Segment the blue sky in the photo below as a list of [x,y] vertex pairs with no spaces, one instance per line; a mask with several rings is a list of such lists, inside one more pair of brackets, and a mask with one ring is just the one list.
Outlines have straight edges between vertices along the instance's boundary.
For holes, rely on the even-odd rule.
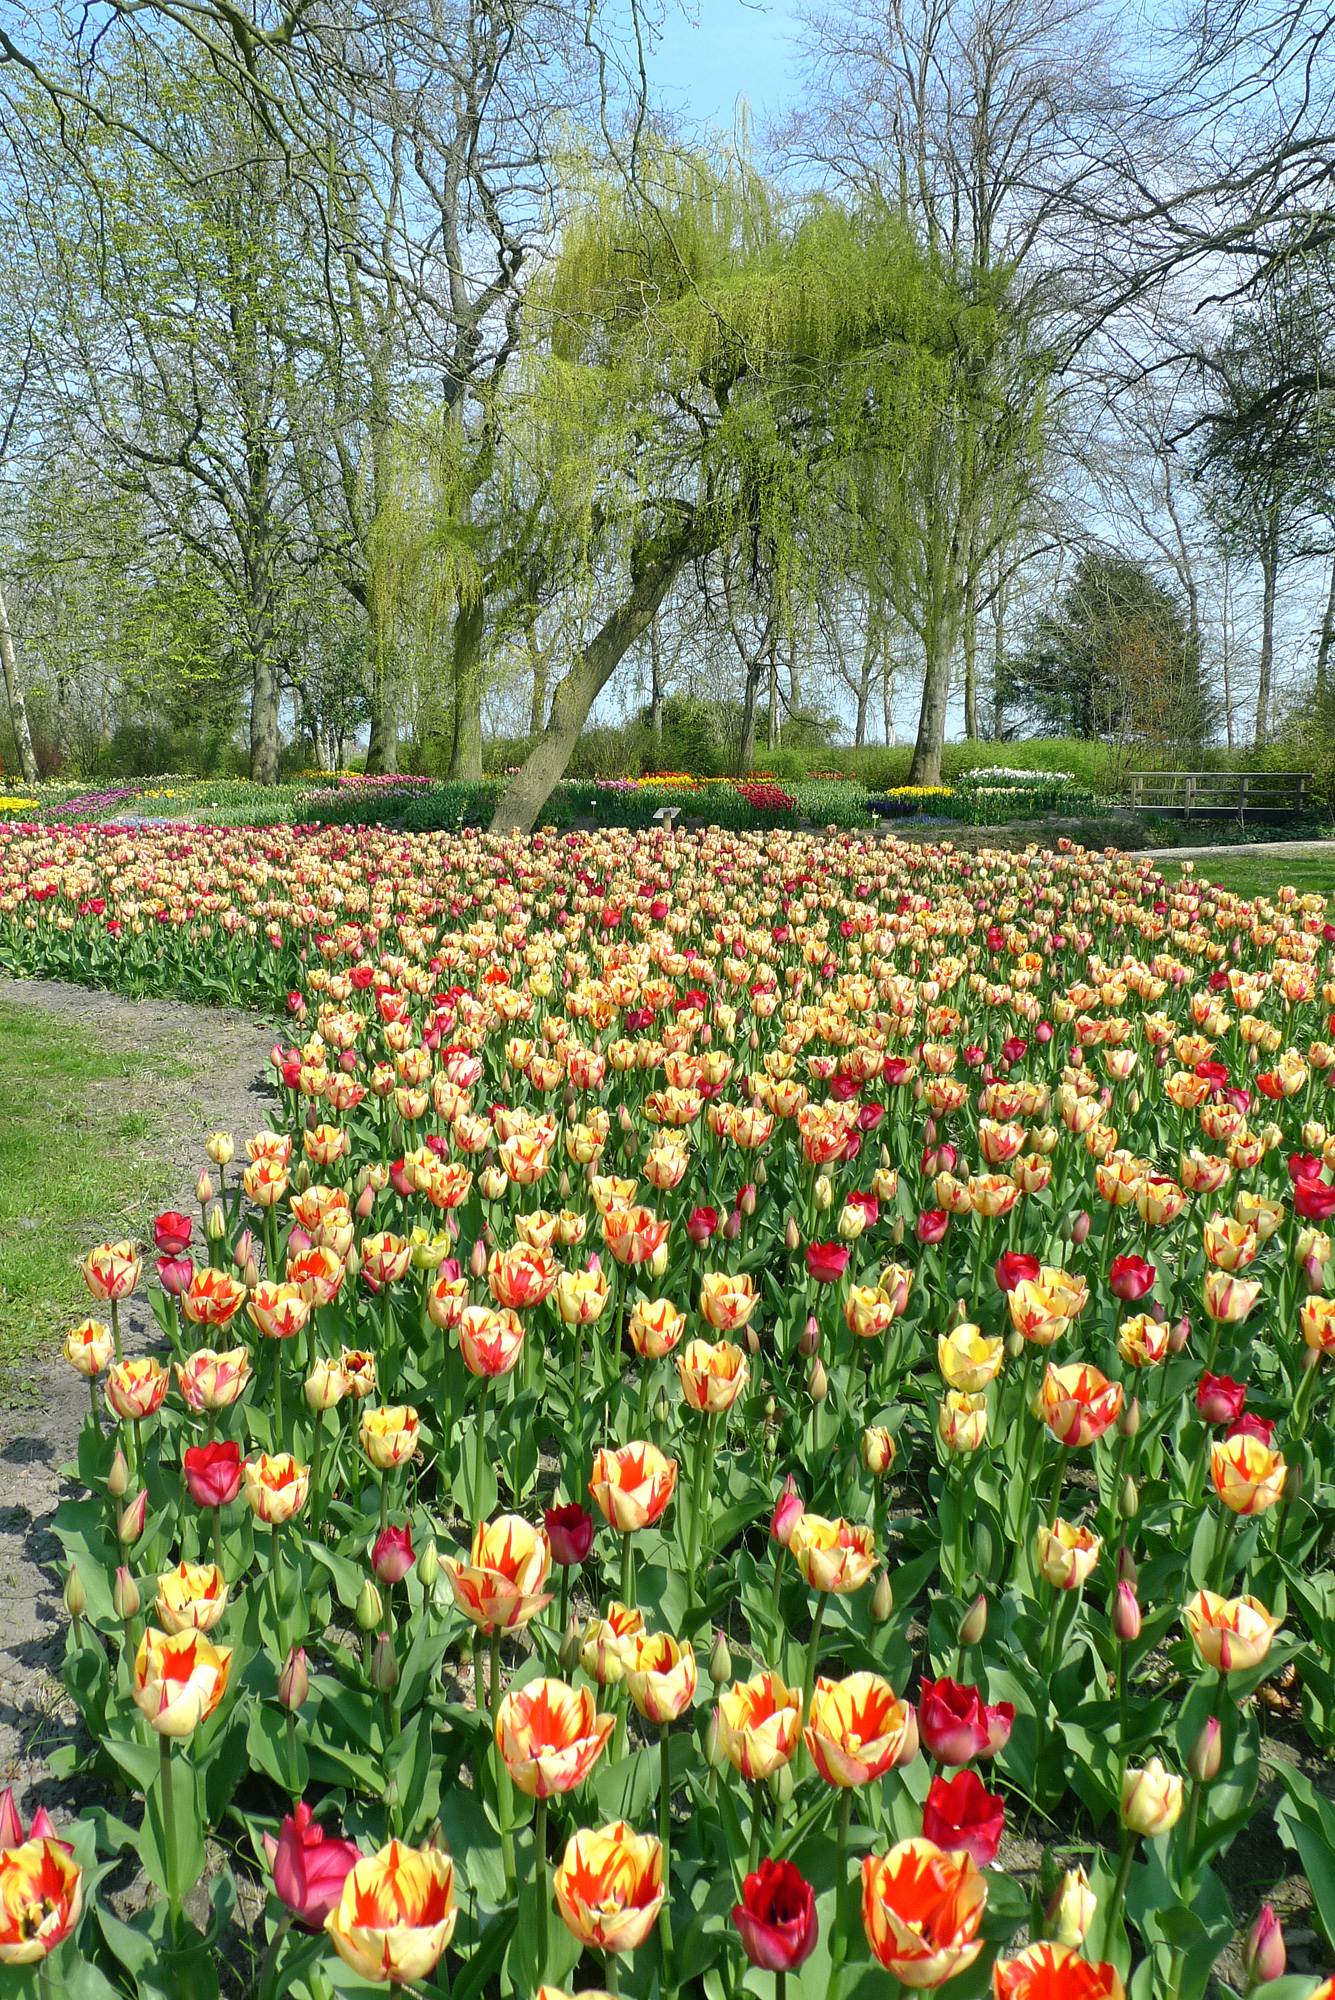
[[687,0],[687,6],[669,5],[658,45],[650,60],[651,81],[666,103],[694,122],[732,125],[737,98],[745,97],[757,122],[780,111],[796,92],[794,37],[798,9],[792,0]]

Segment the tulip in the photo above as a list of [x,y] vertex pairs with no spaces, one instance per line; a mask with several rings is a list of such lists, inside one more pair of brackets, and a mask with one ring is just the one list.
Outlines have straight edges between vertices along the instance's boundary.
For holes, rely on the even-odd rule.
[[117,1523],[117,1536],[122,1548],[127,1548],[139,1539],[145,1529],[147,1510],[147,1489],[141,1489],[120,1512]]
[[1247,1992],[1253,1987],[1282,1977],[1285,1971],[1287,1955],[1281,1926],[1270,1904],[1261,1907],[1242,1944],[1240,1952]]
[[864,1468],[875,1478],[881,1479],[893,1468],[897,1454],[897,1446],[893,1436],[887,1428],[878,1426],[864,1428],[860,1444],[860,1454]]
[[818,1283],[827,1284],[834,1283],[842,1276],[847,1265],[850,1254],[845,1244],[835,1242],[813,1243],[809,1243],[804,1254],[808,1277]]
[[719,1750],[740,1774],[750,1780],[763,1780],[790,1761],[797,1747],[802,1723],[801,1695],[767,1671],[744,1683],[738,1682],[720,1698],[715,1711],[718,1725]]
[[802,1498],[791,1472],[786,1477],[772,1516],[770,1531],[771,1538],[784,1549],[788,1548],[794,1528],[803,1515],[804,1509]]
[[278,1283],[265,1281],[256,1287],[247,1304],[247,1314],[260,1333],[273,1340],[294,1338],[306,1324],[312,1306],[298,1284],[290,1282]]
[[551,1601],[551,1593],[542,1589],[552,1560],[545,1530],[533,1528],[518,1516],[504,1515],[475,1529],[468,1563],[446,1556],[444,1567],[457,1607],[487,1634],[526,1623]]
[[1210,1471],[1216,1492],[1224,1505],[1237,1515],[1259,1514],[1277,1503],[1283,1495],[1287,1467],[1284,1459],[1255,1438],[1244,1434],[1211,1444]]
[[583,1271],[563,1271],[557,1282],[555,1296],[559,1314],[565,1324],[582,1326],[596,1321],[604,1309],[610,1295],[607,1278],[600,1268],[593,1268]]
[[65,1335],[64,1354],[69,1365],[91,1382],[107,1367],[113,1352],[113,1337],[109,1327],[97,1321],[88,1318]]
[[1015,1252],[1005,1252],[998,1259],[994,1269],[994,1275],[998,1288],[1007,1293],[1011,1292],[1018,1283],[1037,1280],[1040,1266],[1038,1258],[1025,1253]]
[[168,1371],[152,1357],[117,1361],[108,1372],[105,1393],[108,1404],[121,1419],[138,1421],[156,1412],[164,1401],[169,1381]]
[[872,1530],[864,1525],[853,1525],[842,1519],[830,1520],[805,1512],[793,1528],[788,1545],[803,1577],[809,1586],[822,1593],[848,1594],[861,1588],[869,1578],[875,1561],[875,1545]]
[[1109,1288],[1116,1297],[1127,1302],[1134,1302],[1146,1296],[1152,1289],[1156,1276],[1155,1267],[1137,1255],[1123,1255],[1112,1260],[1109,1271]]
[[494,1730],[496,1746],[516,1787],[528,1797],[544,1798],[572,1790],[584,1780],[600,1756],[615,1726],[615,1716],[598,1714],[593,1694],[587,1689],[577,1692],[558,1680],[537,1679],[507,1693],[499,1704]]
[[118,1303],[132,1294],[137,1287],[141,1270],[141,1262],[131,1243],[126,1240],[114,1243],[105,1243],[90,1251],[80,1267],[87,1287],[92,1297],[99,1302]]
[[940,1372],[948,1387],[968,1395],[977,1395],[998,1375],[1004,1361],[1004,1343],[1002,1339],[984,1337],[979,1326],[966,1322],[955,1326],[949,1333],[938,1336],[937,1352]]
[[1198,1785],[1212,1782],[1219,1772],[1222,1760],[1222,1732],[1219,1720],[1213,1716],[1208,1716],[1187,1757],[1188,1773]]
[[625,1660],[625,1676],[628,1693],[638,1712],[648,1721],[660,1727],[678,1719],[694,1702],[697,1684],[697,1666],[692,1646],[665,1634],[642,1634],[631,1638]]
[[947,1853],[925,1837],[900,1842],[884,1856],[867,1855],[862,1864],[862,1914],[864,1930],[873,1956],[904,1984],[916,1990],[938,1986],[971,1966],[983,1948],[978,1935],[987,1899],[986,1881],[968,1852]]
[[732,1916],[748,1960],[761,1969],[784,1974],[802,1965],[811,1954],[819,1937],[814,1887],[803,1878],[790,1860],[776,1861],[765,1858],[757,1871],[745,1876],[741,1902],[733,1907]]
[[972,1453],[980,1447],[986,1435],[988,1416],[985,1396],[950,1389],[942,1399],[938,1408],[938,1434],[948,1449],[962,1455]]
[[311,1932],[319,1931],[339,1901],[347,1874],[363,1857],[354,1843],[329,1837],[303,1800],[281,1823],[278,1839],[265,1833],[264,1848],[273,1877],[275,1893],[291,1912],[297,1926]]
[[593,1516],[576,1503],[545,1510],[544,1527],[550,1545],[552,1560],[563,1568],[578,1566],[587,1560],[592,1546],[594,1527]]
[[1258,1599],[1250,1596],[1228,1600],[1209,1590],[1201,1590],[1188,1603],[1183,1614],[1184,1623],[1204,1664],[1223,1671],[1248,1670],[1264,1662],[1274,1634],[1283,1621],[1274,1617]]
[[1073,1527],[1058,1518],[1051,1527],[1039,1526],[1035,1554],[1036,1566],[1044,1579],[1058,1589],[1068,1590],[1082,1586],[1094,1569],[1102,1548],[1102,1540],[1086,1526]]
[[1032,1944],[1012,1960],[998,1960],[993,1967],[993,2000],[1124,2000],[1124,1990],[1116,1968],[1109,1962],[1088,1963],[1070,1943],[1056,1937],[1052,1940]]
[[1150,1314],[1141,1314],[1123,1322],[1118,1333],[1118,1352],[1129,1366],[1138,1370],[1158,1365],[1164,1360],[1169,1350],[1169,1329],[1166,1324],[1155,1320]]
[[156,1607],[159,1620],[166,1634],[173,1635],[192,1630],[208,1632],[218,1624],[227,1608],[229,1590],[217,1565],[201,1566],[182,1561],[175,1571],[159,1577]]
[[712,1415],[729,1409],[745,1387],[749,1377],[746,1361],[740,1349],[725,1340],[713,1345],[703,1340],[691,1340],[679,1355],[677,1365],[685,1402],[693,1410]]
[[238,1400],[251,1378],[251,1364],[245,1349],[239,1347],[221,1352],[201,1347],[176,1366],[177,1384],[188,1407],[197,1412],[214,1412],[230,1407]]
[[1060,1367],[1049,1364],[1043,1383],[1033,1405],[1034,1414],[1047,1425],[1059,1442],[1068,1449],[1084,1447],[1098,1439],[1115,1423],[1122,1408],[1123,1392],[1121,1383],[1110,1383],[1098,1370],[1087,1364],[1078,1363]]
[[269,1454],[261,1453],[256,1460],[245,1462],[243,1469],[245,1498],[256,1518],[270,1527],[280,1527],[305,1507],[309,1487],[310,1468],[299,1464],[290,1453]]
[[627,1322],[627,1334],[637,1354],[648,1360],[660,1359],[676,1347],[686,1326],[686,1316],[666,1299],[648,1300],[638,1299],[632,1309]]
[[279,1675],[276,1692],[278,1703],[291,1714],[303,1706],[309,1695],[309,1667],[305,1650],[300,1647],[291,1647]]
[[232,1440],[220,1440],[201,1446],[188,1447],[184,1455],[184,1469],[187,1489],[198,1506],[215,1508],[230,1504],[240,1492],[243,1476],[240,1446]]
[[1241,1414],[1247,1393],[1246,1386],[1226,1376],[1218,1377],[1205,1370],[1197,1386],[1196,1399],[1198,1411],[1207,1424],[1231,1423]]
[[196,1272],[180,1301],[182,1313],[193,1323],[210,1326],[226,1326],[239,1310],[247,1296],[246,1287],[228,1274],[211,1266]]
[[667,1459],[652,1443],[633,1442],[614,1450],[602,1448],[596,1453],[588,1488],[605,1520],[619,1532],[625,1535],[657,1522],[672,1498],[678,1471],[676,1460]]
[[1121,1790],[1121,1820],[1132,1832],[1148,1838],[1155,1837],[1171,1829],[1180,1817],[1183,1801],[1183,1782],[1181,1777],[1167,1772],[1157,1756],[1141,1769],[1129,1769],[1124,1773]]
[[217,1708],[228,1686],[232,1657],[231,1647],[216,1647],[202,1633],[188,1628],[172,1635],[149,1627],[142,1637],[135,1657],[131,1690],[135,1703],[153,1730],[163,1737],[187,1737]]
[[502,1308],[523,1309],[540,1304],[553,1292],[562,1270],[548,1249],[536,1249],[522,1242],[507,1251],[493,1253],[487,1267],[488,1283],[496,1304]]
[[921,1681],[918,1708],[920,1734],[928,1753],[943,1765],[954,1766],[994,1757],[1009,1741],[1015,1713],[1013,1704],[985,1705],[977,1687],[960,1685],[947,1677],[934,1682]]
[[0,1853],[0,1963],[14,1966],[40,1963],[76,1930],[82,1910],[83,1876],[69,1845],[47,1834],[6,1848]]
[[479,1305],[466,1305],[457,1322],[460,1351],[468,1371],[476,1377],[494,1379],[511,1373],[520,1360],[525,1337],[524,1327],[516,1312],[509,1308],[495,1310]]
[[706,1322],[720,1332],[734,1333],[746,1325],[758,1301],[754,1280],[748,1276],[736,1276],[724,1273],[707,1273],[702,1277],[699,1310]]
[[588,1621],[578,1647],[578,1659],[585,1672],[600,1686],[613,1685],[621,1681],[634,1652],[636,1643],[645,1630],[643,1613],[611,1599],[603,1619],[593,1618]]
[[1139,1637],[1142,1625],[1141,1612],[1133,1583],[1122,1579],[1117,1586],[1111,1619],[1114,1636],[1123,1644],[1132,1643]]
[[931,1782],[923,1811],[923,1836],[946,1851],[968,1853],[980,1869],[991,1866],[998,1853],[1005,1826],[1004,1799],[988,1793],[975,1772],[964,1769],[948,1780],[938,1775]]
[[388,1588],[402,1581],[407,1575],[415,1559],[412,1547],[410,1526],[399,1528],[387,1524],[380,1532],[372,1549],[371,1566],[378,1582]]
[[372,1857],[357,1859],[346,1874],[337,1904],[329,1912],[323,1926],[341,1959],[365,1979],[405,1986],[427,1978],[439,1962],[453,1934],[457,1916],[453,1893],[453,1862],[448,1854],[436,1848],[412,1849],[394,1840]]
[[382,1472],[392,1470],[412,1459],[418,1451],[419,1418],[416,1410],[408,1406],[392,1406],[369,1410],[362,1415],[359,1433],[361,1448],[371,1465]]
[[614,1954],[634,1951],[649,1936],[663,1903],[662,1850],[659,1839],[638,1834],[621,1820],[605,1828],[580,1830],[571,1838],[552,1882],[558,1909],[568,1929],[583,1944]]
[[1066,1870],[1046,1908],[1046,1922],[1053,1943],[1074,1951],[1085,1939],[1098,1904],[1082,1864],[1075,1868]]
[[1260,1298],[1263,1290],[1261,1283],[1236,1279],[1228,1272],[1212,1267],[1204,1274],[1203,1301],[1207,1315],[1218,1324],[1236,1324],[1247,1318]]
[[859,1672],[837,1682],[820,1676],[815,1682],[804,1739],[816,1769],[828,1784],[845,1789],[872,1783],[890,1769],[911,1760],[905,1754],[912,1738],[916,1749],[916,1732],[912,1707],[896,1697],[889,1683],[873,1673]]

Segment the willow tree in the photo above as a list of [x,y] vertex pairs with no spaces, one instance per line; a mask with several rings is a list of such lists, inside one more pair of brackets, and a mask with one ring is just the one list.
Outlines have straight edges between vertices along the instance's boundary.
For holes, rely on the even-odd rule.
[[642,156],[637,182],[593,185],[567,222],[549,275],[529,311],[540,311],[545,343],[531,363],[536,394],[551,411],[568,410],[549,472],[556,489],[581,497],[594,628],[554,691],[546,728],[498,806],[492,830],[523,831],[533,827],[599,694],[685,568],[723,550],[765,575],[781,624],[829,587],[831,551],[846,546],[846,482],[858,464],[910,462],[917,438],[949,390],[962,302],[941,267],[885,212],[862,216],[825,199],[787,206],[744,156],[659,150]]

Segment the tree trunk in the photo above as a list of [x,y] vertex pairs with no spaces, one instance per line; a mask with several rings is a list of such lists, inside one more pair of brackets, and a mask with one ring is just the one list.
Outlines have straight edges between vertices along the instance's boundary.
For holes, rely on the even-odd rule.
[[532,677],[532,693],[530,706],[529,735],[534,736],[540,734],[545,724],[549,665],[549,655],[537,642],[535,622],[529,621],[525,627]]
[[641,568],[627,597],[608,617],[557,685],[548,722],[541,738],[501,798],[490,827],[492,833],[531,833],[544,804],[568,765],[569,758],[593,704],[629,648],[646,631],[677,574],[695,546],[693,536],[685,532]]
[[454,698],[454,738],[449,774],[450,779],[479,780],[482,776],[482,744],[481,711],[482,685],[481,660],[486,612],[485,594],[480,588],[474,597],[461,601],[456,615],[453,634],[452,671]]
[[993,602],[993,740],[1002,741],[1004,726],[1004,622],[1005,612],[1002,581],[999,577]]
[[281,680],[267,607],[260,607],[252,618],[251,641],[253,665],[253,684],[250,737],[252,782],[264,785],[276,784],[279,776],[279,716],[281,700]]
[[908,780],[911,786],[938,786],[941,782],[943,744],[949,696],[952,657],[957,633],[957,618],[947,606],[938,606],[925,633],[925,672],[919,724]]
[[976,668],[977,648],[977,591],[971,579],[967,588],[963,624],[964,694],[964,724],[966,740],[977,740],[979,735]]
[[26,784],[36,784],[39,775],[33,747],[24,694],[3,593],[0,589],[0,662],[3,666],[7,702],[18,754],[21,773]]
[[769,661],[768,686],[767,747],[769,751],[775,750],[779,741],[779,704],[777,659],[775,651],[771,650]]
[[897,729],[895,715],[895,670],[892,652],[887,646],[882,684],[883,725],[886,748],[897,747]]
[[754,658],[747,662],[744,695],[743,720],[739,759],[739,774],[744,776],[753,769],[755,755],[759,689],[767,657],[772,661],[774,653],[774,644],[771,639]]
[[1327,691],[1327,679],[1330,650],[1335,633],[1335,560],[1333,560],[1326,604],[1321,626],[1316,661],[1316,689],[1318,702],[1323,704]]
[[1262,633],[1255,732],[1255,743],[1258,748],[1268,743],[1268,733],[1273,659],[1274,621],[1278,559],[1272,547],[1267,549],[1262,561],[1263,574]]
[[398,732],[392,671],[383,646],[372,627],[370,634],[372,653],[371,722],[365,769],[368,775],[392,774],[398,769]]
[[663,689],[661,665],[661,640],[656,616],[649,628],[651,685],[650,718],[650,733],[656,751],[661,750],[663,730]]

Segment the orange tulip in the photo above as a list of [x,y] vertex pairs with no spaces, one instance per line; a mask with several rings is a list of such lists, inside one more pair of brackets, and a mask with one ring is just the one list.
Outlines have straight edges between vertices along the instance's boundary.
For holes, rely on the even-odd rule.
[[194,1565],[182,1561],[175,1570],[159,1577],[156,1606],[160,1623],[167,1634],[172,1635],[190,1630],[208,1632],[218,1624],[226,1610],[228,1602],[228,1588],[219,1569],[214,1565]]
[[207,1637],[190,1628],[171,1635],[148,1627],[141,1639],[134,1663],[132,1693],[136,1705],[156,1733],[169,1737],[189,1736],[217,1707],[227,1689],[233,1649],[214,1646]]
[[862,1864],[862,1915],[865,1934],[874,1957],[905,1985],[918,1990],[938,1986],[971,1966],[983,1948],[978,1935],[987,1899],[986,1879],[967,1852],[947,1853],[922,1836],[900,1842],[884,1856],[867,1855]]
[[729,1409],[745,1387],[750,1375],[742,1350],[725,1340],[713,1345],[699,1338],[689,1342],[679,1355],[677,1364],[685,1401],[692,1410],[712,1414]]
[[[410,1460],[417,1454],[420,1425],[417,1411],[409,1406],[388,1406],[369,1410],[362,1416],[359,1433],[361,1447],[368,1460],[378,1470],[389,1471]],[[345,1354],[344,1365],[349,1362]]]
[[577,1692],[556,1679],[532,1680],[506,1694],[500,1703],[494,1732],[496,1745],[517,1788],[528,1797],[546,1797],[571,1790],[582,1782],[598,1759],[615,1725],[615,1716],[597,1714],[594,1696],[587,1688]]
[[1335,1299],[1313,1294],[1305,1300],[1299,1310],[1300,1331],[1306,1346],[1317,1352],[1335,1352]]
[[121,1301],[133,1293],[139,1281],[141,1262],[132,1244],[126,1240],[114,1243],[104,1243],[90,1251],[80,1267],[87,1287],[92,1297],[99,1302]]
[[588,1489],[607,1522],[622,1533],[632,1532],[657,1522],[672,1498],[677,1476],[677,1461],[666,1458],[654,1444],[636,1441],[614,1450],[601,1448],[595,1456]]
[[1241,1434],[1212,1444],[1210,1463],[1211,1476],[1219,1499],[1233,1512],[1242,1515],[1260,1514],[1277,1503],[1282,1496],[1287,1472],[1285,1459],[1252,1436]]
[[83,1877],[70,1846],[52,1837],[34,1838],[0,1851],[0,1964],[19,1965],[38,1963],[55,1950],[77,1927],[83,1904]]
[[246,1195],[257,1206],[264,1209],[272,1209],[281,1201],[289,1186],[289,1178],[286,1161],[262,1158],[243,1168],[243,1183]]
[[325,1929],[343,1961],[368,1981],[408,1985],[426,1978],[438,1964],[454,1932],[457,1916],[453,1893],[453,1864],[448,1852],[435,1848],[413,1849],[393,1840],[373,1856],[358,1860],[346,1876],[338,1903],[325,1920]]
[[621,1820],[605,1828],[580,1830],[570,1839],[553,1881],[557,1906],[568,1929],[581,1943],[615,1954],[634,1951],[649,1936],[663,1902],[662,1847],[657,1838],[638,1834]]
[[1075,1949],[1065,1943],[1043,1941],[1031,1945],[1012,1960],[997,1960],[992,1969],[993,2000],[1124,2000],[1124,1988],[1114,1965],[1106,1962],[1090,1963]]
[[516,1366],[523,1351],[525,1332],[523,1324],[511,1308],[493,1309],[480,1305],[469,1305],[464,1308],[458,1323],[460,1352],[470,1373],[479,1377],[495,1378],[509,1374]]
[[194,1272],[188,1287],[179,1300],[182,1312],[192,1323],[214,1327],[226,1327],[246,1300],[246,1287],[228,1274],[209,1266]]
[[331,1304],[341,1288],[346,1272],[343,1260],[332,1249],[322,1245],[315,1245],[295,1256],[288,1255],[284,1272],[287,1280],[296,1286],[309,1305],[319,1307]]
[[480,1524],[474,1532],[468,1563],[446,1556],[442,1563],[458,1608],[486,1633],[526,1623],[551,1601],[551,1593],[542,1589],[551,1564],[550,1545],[545,1532],[514,1515],[504,1515],[489,1523]]
[[250,1379],[252,1371],[249,1356],[243,1347],[218,1352],[207,1348],[198,1349],[183,1363],[176,1364],[177,1383],[187,1406],[198,1413],[218,1411],[232,1406],[242,1394]]
[[306,1296],[301,1286],[293,1281],[278,1283],[265,1280],[256,1287],[247,1304],[247,1314],[259,1332],[268,1339],[293,1339],[307,1323],[312,1303]]
[[243,1467],[244,1497],[258,1520],[272,1527],[282,1526],[304,1508],[308,1494],[310,1468],[298,1463],[291,1453],[269,1454],[261,1453],[255,1461],[246,1461]]
[[804,1513],[793,1529],[789,1548],[805,1581],[818,1592],[845,1595],[860,1589],[870,1577],[875,1559],[874,1535],[869,1526],[852,1524],[841,1518],[829,1520],[812,1513]]
[[627,1332],[636,1353],[648,1360],[660,1359],[676,1347],[686,1324],[685,1316],[667,1299],[646,1300],[638,1298],[627,1320]]
[[1109,1383],[1100,1371],[1082,1362],[1059,1367],[1050,1364],[1033,1406],[1033,1414],[1046,1424],[1060,1443],[1069,1448],[1082,1448],[1100,1438],[1116,1421],[1122,1408],[1123,1392],[1121,1383]]
[[909,1760],[917,1746],[916,1719],[912,1707],[896,1697],[890,1684],[872,1672],[857,1672],[840,1681],[817,1677],[804,1738],[817,1770],[827,1783],[846,1789],[872,1783],[890,1769]]
[[697,1685],[697,1666],[692,1646],[665,1634],[644,1634],[631,1639],[625,1662],[625,1676],[629,1695],[637,1710],[646,1720],[659,1725],[675,1720],[693,1704]]
[[168,1372],[152,1356],[118,1361],[109,1370],[105,1391],[107,1402],[118,1416],[127,1420],[141,1419],[156,1412],[163,1402],[169,1382]]
[[547,1248],[535,1249],[525,1242],[506,1250],[493,1252],[487,1267],[488,1282],[494,1299],[501,1308],[525,1309],[542,1303],[553,1292],[562,1269]]
[[719,1748],[742,1777],[762,1780],[790,1761],[798,1745],[802,1721],[801,1691],[788,1688],[776,1675],[765,1671],[747,1683],[736,1682],[719,1700],[716,1710]]
[[66,1361],[79,1373],[89,1380],[95,1379],[109,1363],[113,1350],[113,1337],[110,1327],[89,1318],[68,1333],[63,1344]]
[[699,1310],[706,1322],[720,1332],[732,1334],[747,1324],[759,1300],[752,1277],[720,1273],[707,1273],[702,1277]]
[[604,1214],[602,1222],[604,1240],[611,1255],[621,1264],[636,1267],[648,1263],[667,1240],[669,1223],[656,1217],[646,1207],[613,1207]]
[[1262,1663],[1268,1654],[1272,1639],[1283,1620],[1272,1616],[1261,1601],[1250,1595],[1228,1600],[1209,1590],[1201,1590],[1189,1601],[1183,1613],[1184,1621],[1203,1663],[1223,1671],[1248,1670]]

